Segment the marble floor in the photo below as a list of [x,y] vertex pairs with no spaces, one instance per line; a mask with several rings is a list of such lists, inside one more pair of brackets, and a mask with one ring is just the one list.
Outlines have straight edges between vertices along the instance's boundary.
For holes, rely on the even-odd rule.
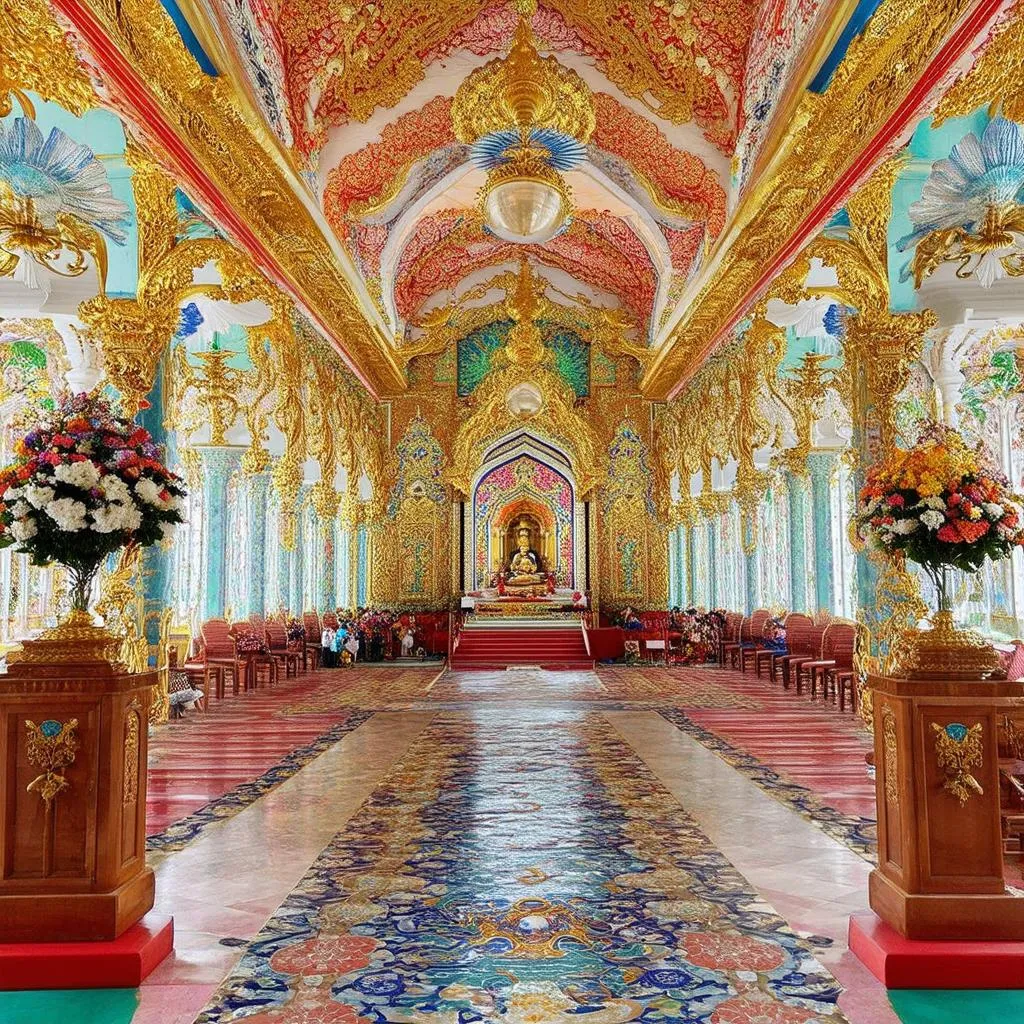
[[[545,1024],[570,1015],[605,1024],[635,1020],[730,1024],[921,1024],[949,1020],[1003,1021],[1023,1011],[1014,994],[899,993],[893,1001],[844,946],[849,913],[864,909],[872,854],[862,736],[853,720],[738,674],[713,669],[445,674],[382,668],[307,676],[269,694],[252,694],[156,733],[152,766],[162,790],[151,801],[152,860],[157,874],[158,911],[175,916],[176,949],[137,992],[0,993],[0,1022],[60,1021],[64,1024],[348,1024],[398,1022]],[[780,737],[787,729],[835,752],[833,774],[811,769]],[[244,743],[249,701],[256,752]]]

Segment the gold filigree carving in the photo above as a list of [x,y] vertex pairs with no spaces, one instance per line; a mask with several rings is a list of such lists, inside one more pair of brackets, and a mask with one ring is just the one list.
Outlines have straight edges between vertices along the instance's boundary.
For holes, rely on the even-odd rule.
[[968,116],[980,107],[1001,105],[1004,116],[1013,121],[1024,121],[1024,93],[1019,86],[1024,74],[1024,3],[1019,0],[1004,15],[999,25],[995,28],[973,65],[958,78],[941,99],[933,116],[933,124],[936,128],[950,118]]
[[141,707],[137,699],[133,698],[126,710],[124,727],[122,805],[126,806],[137,802],[139,791],[140,746]]
[[[339,351],[346,351],[376,390],[403,391],[406,383],[394,357],[392,339],[362,288],[351,260],[324,232],[305,201],[306,188],[283,155],[268,126],[247,114],[248,102],[241,103],[228,80],[203,73],[183,43],[171,20],[157,0],[87,0],[88,19],[78,24],[81,46],[87,48],[102,34],[103,46],[113,48],[140,79],[137,92],[126,85],[113,101],[125,120],[130,121],[197,202],[226,204],[247,227],[251,254],[261,265],[272,260],[276,277],[312,316]],[[146,317],[123,317],[111,327],[122,327],[138,337],[133,358],[148,350],[141,340],[158,341],[157,357],[170,336],[163,321],[146,332]],[[140,105],[143,94],[150,98],[182,147],[192,155],[187,165],[164,149],[153,128],[153,109]],[[102,70],[109,58],[103,51],[92,55]],[[67,11],[74,20],[77,9]]]
[[982,723],[977,723],[969,727],[961,723],[951,723],[944,726],[933,722],[932,727],[934,735],[937,767],[946,775],[943,785],[945,791],[956,798],[962,807],[966,805],[972,794],[983,794],[983,788],[971,773],[972,769],[981,768],[983,761],[982,734]]
[[79,743],[76,733],[78,719],[72,719],[63,723],[50,719],[37,725],[29,719],[25,721],[28,738],[26,748],[26,759],[31,766],[41,771],[26,787],[28,792],[38,792],[47,807],[57,795],[67,789],[70,784],[65,777],[65,771],[74,761]]
[[34,107],[25,92],[32,91],[46,101],[56,103],[78,117],[96,105],[97,99],[88,78],[61,28],[56,22],[46,0],[0,0],[0,39],[4,40],[0,53],[0,118],[9,115],[13,108],[12,99],[17,99],[27,117],[35,117]]
[[805,93],[785,140],[786,149],[771,163],[766,153],[764,166],[772,166],[771,177],[755,182],[745,194],[732,219],[740,228],[729,236],[728,247],[717,256],[712,253],[695,294],[687,294],[685,311],[649,366],[641,385],[647,397],[663,397],[693,376],[711,346],[718,344],[727,326],[743,314],[752,281],[761,276],[762,269],[793,237],[794,225],[800,225],[828,186],[846,172],[868,143],[876,137],[913,84],[919,80],[968,7],[968,0],[908,0],[900,6],[899,19],[879,19],[889,6],[883,5],[860,37],[854,41],[824,94]]
[[890,706],[885,706],[882,711],[884,764],[885,776],[885,792],[887,804],[894,808],[899,808],[899,794],[897,728],[894,714]]

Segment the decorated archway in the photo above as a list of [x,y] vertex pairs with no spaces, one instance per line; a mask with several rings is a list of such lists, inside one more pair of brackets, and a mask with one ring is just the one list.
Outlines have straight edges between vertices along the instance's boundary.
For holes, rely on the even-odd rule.
[[568,460],[563,453],[526,435],[502,441],[492,449],[476,477],[472,489],[472,517],[469,589],[478,589],[487,585],[495,570],[508,556],[508,530],[522,517],[535,524],[546,571],[552,571],[561,586],[573,586],[577,577],[576,521],[577,517],[576,484]]

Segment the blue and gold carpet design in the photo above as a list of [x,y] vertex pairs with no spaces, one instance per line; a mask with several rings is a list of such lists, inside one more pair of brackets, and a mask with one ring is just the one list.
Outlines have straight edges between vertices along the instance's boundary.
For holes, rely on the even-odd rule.
[[264,1024],[468,1024],[472,1022],[614,1024],[631,1021],[697,1024],[840,1024],[838,986],[799,939],[724,858],[602,715],[578,709],[522,710],[513,716],[482,708],[441,712],[366,803],[333,840],[251,946],[197,1022]]

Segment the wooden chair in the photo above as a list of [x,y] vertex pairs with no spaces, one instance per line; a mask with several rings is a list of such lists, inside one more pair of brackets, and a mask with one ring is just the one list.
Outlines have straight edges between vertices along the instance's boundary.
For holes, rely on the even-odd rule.
[[784,624],[786,631],[786,646],[780,649],[766,649],[756,652],[755,667],[756,674],[760,676],[762,666],[766,666],[767,673],[772,683],[777,680],[781,659],[788,655],[791,642],[790,636],[793,629],[799,629],[813,625],[813,620],[808,616],[802,613],[790,613],[785,617]]
[[828,627],[824,624],[812,626],[807,633],[803,649],[791,657],[787,664],[790,679],[795,681],[796,691],[798,695],[802,694],[802,683],[801,666],[807,662],[818,661],[822,659],[822,648],[826,631]]
[[763,633],[764,626],[770,614],[766,609],[757,609],[749,618],[745,618],[741,624],[739,640],[737,644],[728,646],[727,650],[729,661],[729,667],[736,669],[741,665],[745,650],[753,650]]
[[265,626],[265,634],[270,655],[284,665],[286,678],[298,675],[298,668],[299,652],[289,647],[286,627],[282,622],[274,620],[268,620]]
[[852,710],[857,711],[857,681],[854,669],[854,661],[857,645],[857,627],[851,624],[840,623],[841,628],[833,643],[833,657],[836,663],[834,667],[826,668],[824,682],[827,698],[829,689],[837,697],[840,711],[844,711],[848,692]]
[[644,629],[636,632],[636,638],[642,642],[642,647],[649,661],[654,662],[658,653],[667,664],[668,655],[668,630],[669,612],[642,612],[639,616]]
[[277,679],[278,663],[267,651],[250,651],[239,648],[239,643],[246,634],[261,637],[263,633],[255,628],[251,621],[232,623],[231,631],[236,643],[236,651],[242,670],[243,686],[245,691],[258,689],[261,677],[265,678],[268,686],[273,686]]
[[802,662],[798,667],[798,680],[797,691],[800,692],[800,683],[805,677],[810,683],[810,690],[812,699],[816,696],[819,680],[825,701],[829,696],[828,670],[840,667],[840,654],[844,659],[843,667],[852,668],[852,659],[856,635],[855,627],[850,623],[834,622],[828,625],[823,636],[821,659]]
[[226,619],[212,619],[202,625],[200,631],[202,642],[204,670],[204,692],[208,698],[211,693],[210,680],[214,680],[215,689],[218,699],[224,699],[226,691],[227,674],[231,672],[233,693],[238,694],[242,669],[235,648],[234,640],[230,633],[230,627]]
[[322,654],[321,640],[323,627],[322,626],[319,614],[314,610],[303,613],[303,622],[306,632],[302,655],[304,672],[309,671],[309,665],[312,661],[312,667],[315,671],[320,665]]
[[813,619],[806,615],[798,617],[791,615],[787,621],[787,648],[786,653],[777,656],[772,663],[772,678],[773,682],[781,674],[783,688],[788,689],[791,681],[790,670],[790,664],[795,658],[805,656],[808,651],[808,637],[810,632],[814,627]]
[[758,654],[763,652],[765,648],[764,632],[772,618],[771,612],[763,611],[763,617],[758,627],[757,620],[762,613],[759,609],[752,617],[751,626],[751,645],[739,648],[739,665],[741,672],[746,673],[748,664],[753,669],[756,664],[756,658]]
[[739,642],[740,630],[744,617],[740,612],[726,612],[725,621],[718,644],[717,655],[717,662],[720,666],[725,667],[727,656],[727,650],[730,646]]

